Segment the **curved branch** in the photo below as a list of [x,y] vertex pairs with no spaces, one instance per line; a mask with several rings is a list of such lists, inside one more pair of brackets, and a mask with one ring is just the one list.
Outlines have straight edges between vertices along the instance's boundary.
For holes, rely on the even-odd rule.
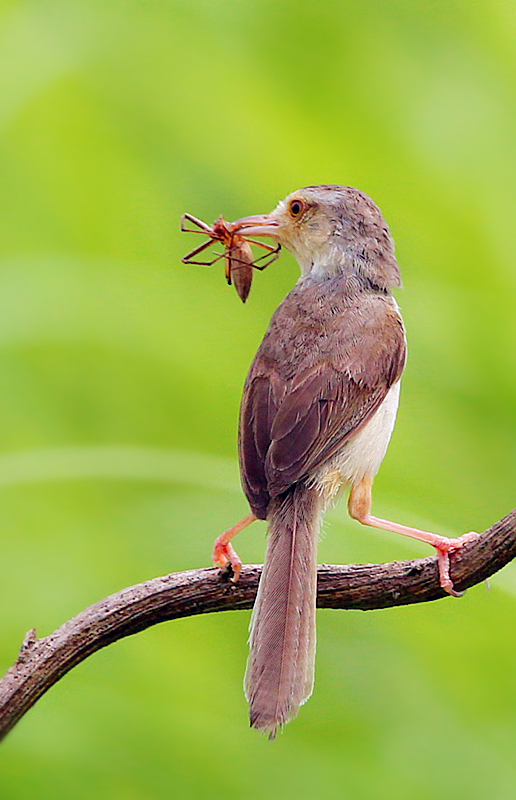
[[[261,571],[261,565],[243,566],[240,581],[236,585],[215,569],[198,569],[156,578],[125,589],[104,599],[83,611],[48,636],[37,640],[35,629],[27,634],[17,660],[0,682],[0,737],[4,736],[44,693],[71,669],[92,654],[111,643],[161,622],[183,617],[226,610],[249,609],[253,604]],[[378,565],[371,564],[339,566],[323,565],[318,568],[318,607],[368,610],[431,601],[447,596],[439,586],[437,558],[428,558]],[[451,575],[457,589],[464,590],[488,578],[516,556],[516,509],[477,539],[451,555]]]

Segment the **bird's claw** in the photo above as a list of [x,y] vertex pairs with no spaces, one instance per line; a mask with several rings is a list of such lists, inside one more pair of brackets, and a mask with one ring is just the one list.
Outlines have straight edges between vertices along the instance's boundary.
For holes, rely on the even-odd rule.
[[232,582],[237,582],[240,576],[242,566],[242,562],[240,558],[231,543],[224,541],[223,535],[215,541],[212,557],[213,563],[215,567],[219,567],[222,571],[226,570],[230,567],[232,571]]
[[458,592],[454,589],[453,582],[450,575],[450,567],[449,554],[463,547],[464,545],[477,539],[479,534],[475,532],[469,532],[457,538],[453,539],[442,537],[442,539],[438,544],[434,544],[437,550],[440,584],[444,591],[455,597],[460,597],[464,595],[466,591]]

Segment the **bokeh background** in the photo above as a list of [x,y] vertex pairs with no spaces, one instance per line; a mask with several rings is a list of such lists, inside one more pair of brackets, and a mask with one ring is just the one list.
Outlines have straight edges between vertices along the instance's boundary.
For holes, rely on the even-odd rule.
[[[186,210],[209,221],[268,211],[287,193],[306,184],[329,182],[360,186],[380,204],[396,238],[406,288],[397,294],[408,328],[410,354],[395,435],[375,487],[376,513],[450,535],[486,528],[516,505],[516,15],[513,2],[284,0],[3,0],[0,11],[0,666],[8,669],[29,627],[44,636],[86,606],[123,587],[164,573],[208,564],[213,538],[246,512],[236,461],[237,414],[245,373],[273,311],[297,278],[298,267],[288,253],[256,279],[245,307],[224,281],[221,268],[184,267],[180,257],[199,241],[179,232],[179,217]],[[149,800],[171,798],[350,798],[513,800],[516,783],[516,568],[509,566],[486,586],[475,587],[463,599],[379,612],[319,612],[319,645],[315,696],[274,744],[248,729],[242,687],[249,613],[226,613],[165,624],[111,646],[74,670],[34,708],[7,739],[0,753],[1,799]],[[319,556],[325,562],[383,561],[429,554],[414,542],[362,528],[348,519],[344,502],[327,517]],[[242,535],[237,548],[248,563],[262,560],[266,528],[258,524]]]

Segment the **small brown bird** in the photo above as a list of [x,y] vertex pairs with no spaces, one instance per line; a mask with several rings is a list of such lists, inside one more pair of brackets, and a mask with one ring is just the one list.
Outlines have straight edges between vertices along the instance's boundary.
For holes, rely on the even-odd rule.
[[371,513],[371,486],[387,449],[395,421],[406,354],[405,328],[391,289],[402,285],[392,237],[377,205],[364,192],[345,186],[309,186],[286,197],[271,214],[244,218],[233,224],[231,229],[246,236],[270,236],[293,253],[300,264],[302,276],[276,312],[247,376],[241,408],[239,448],[242,482],[252,513],[216,540],[213,557],[218,566],[232,565],[237,579],[241,564],[230,540],[256,518],[269,521],[267,554],[251,621],[250,648],[245,684],[252,726],[274,737],[278,728],[293,718],[312,692],[314,676],[317,546],[321,517],[342,488],[349,487],[349,514],[361,523],[414,537],[437,548],[441,587],[455,595],[449,572],[449,554],[478,535],[472,533],[453,540],[375,517]]

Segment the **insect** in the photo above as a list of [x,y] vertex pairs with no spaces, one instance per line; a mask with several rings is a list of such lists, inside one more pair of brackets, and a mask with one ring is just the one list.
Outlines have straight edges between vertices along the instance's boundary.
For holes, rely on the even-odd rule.
[[[184,214],[181,221],[181,230],[185,232],[200,233],[208,236],[209,240],[193,250],[182,259],[183,263],[211,266],[223,257],[225,261],[225,276],[229,286],[233,283],[241,301],[245,302],[250,292],[253,275],[253,268],[263,270],[277,259],[281,248],[279,244],[275,247],[261,242],[249,239],[233,231],[231,224],[221,215],[217,221],[211,226],[190,214]],[[224,253],[216,254],[211,261],[200,261],[194,259],[215,242],[221,242],[225,249]],[[251,244],[268,251],[256,259],[251,248]],[[198,228],[187,227],[187,222],[193,223]]]

